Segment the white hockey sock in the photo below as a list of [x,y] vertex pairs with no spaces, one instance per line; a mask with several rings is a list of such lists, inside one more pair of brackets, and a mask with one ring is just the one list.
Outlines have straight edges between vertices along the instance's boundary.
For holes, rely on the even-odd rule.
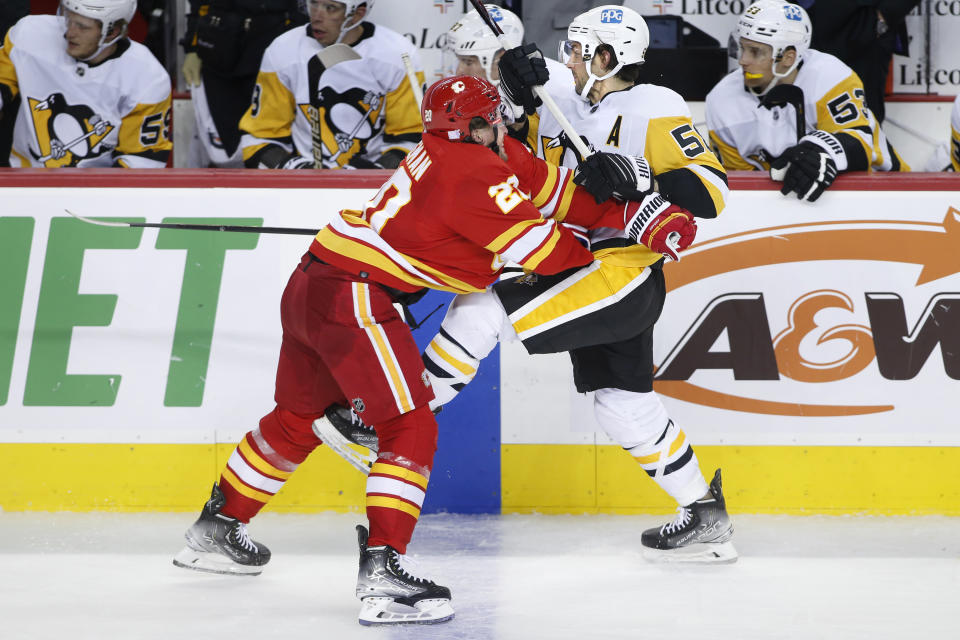
[[502,307],[494,294],[489,291],[456,296],[450,306],[438,333],[424,351],[423,358],[436,397],[430,404],[431,410],[443,405],[454,398],[475,376],[480,362],[496,345],[501,335],[507,330],[512,331]]
[[595,414],[598,421],[610,437],[630,453],[659,486],[682,506],[690,504],[706,494],[708,487],[700,471],[697,458],[683,431],[673,423],[655,392],[642,393],[613,389],[602,389],[595,392]]

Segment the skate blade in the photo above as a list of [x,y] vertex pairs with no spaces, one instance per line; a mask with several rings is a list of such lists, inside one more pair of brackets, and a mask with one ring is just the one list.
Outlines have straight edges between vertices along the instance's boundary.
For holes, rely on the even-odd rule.
[[736,562],[739,556],[731,541],[721,543],[700,543],[669,550],[663,550],[643,547],[642,554],[645,560],[652,563],[665,564],[680,563],[703,564],[731,564]]
[[368,597],[363,599],[359,619],[360,624],[366,626],[398,624],[436,624],[451,620],[455,614],[449,600],[445,599],[427,599],[419,601],[412,607],[397,603],[391,597]]
[[368,449],[350,443],[330,422],[326,417],[322,417],[313,422],[313,429],[317,436],[334,452],[355,468],[365,474],[369,474],[370,468],[378,456]]
[[216,574],[229,575],[255,576],[262,574],[263,566],[242,565],[233,561],[222,554],[195,550],[187,546],[175,555],[173,561],[174,565],[181,568]]

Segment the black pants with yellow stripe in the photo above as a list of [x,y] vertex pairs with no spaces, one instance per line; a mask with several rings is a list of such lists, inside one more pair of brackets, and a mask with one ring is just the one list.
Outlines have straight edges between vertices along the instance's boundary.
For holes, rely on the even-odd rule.
[[493,288],[525,348],[532,354],[570,352],[577,391],[583,393],[604,388],[613,388],[644,393],[653,390],[653,328],[662,310],[665,298],[665,285],[662,269],[662,261],[648,267],[617,267],[597,261],[590,265],[551,276],[531,275],[498,282]]

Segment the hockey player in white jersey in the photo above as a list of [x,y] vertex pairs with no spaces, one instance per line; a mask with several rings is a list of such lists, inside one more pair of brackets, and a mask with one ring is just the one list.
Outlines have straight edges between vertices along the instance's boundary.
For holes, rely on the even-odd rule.
[[[713,218],[722,210],[728,192],[725,173],[694,127],[688,109],[679,95],[662,87],[636,83],[650,37],[642,17],[626,7],[600,6],[575,18],[562,45],[578,99],[587,107],[565,113],[577,131],[598,152],[585,161],[574,178],[579,159],[568,140],[558,133],[539,149],[564,166],[557,171],[556,181],[573,180],[591,190],[599,201],[612,195],[642,202],[627,226],[632,241],[624,239],[622,230],[599,230],[589,233],[595,262],[586,267],[548,277],[531,275],[499,282],[486,292],[457,296],[423,357],[437,399],[432,406],[448,403],[475,375],[480,362],[500,340],[518,337],[530,354],[570,351],[577,391],[594,393],[597,423],[680,505],[676,520],[640,535],[644,556],[653,561],[726,563],[737,560],[718,470],[708,487],[686,435],[670,417],[653,389],[652,330],[664,303],[665,288],[662,265],[666,256],[676,261],[697,232],[694,217]],[[531,47],[510,49],[500,61],[501,91],[515,105],[536,106],[529,86],[547,81],[543,62],[525,66]],[[354,442],[362,430],[345,409],[328,412],[327,420]],[[562,203],[554,218],[563,221],[568,210]]]
[[853,71],[836,57],[809,48],[812,32],[810,19],[802,7],[782,0],[760,0],[750,5],[739,19],[731,40],[731,54],[737,58],[740,68],[730,73],[711,90],[706,99],[706,120],[712,146],[728,170],[745,169],[769,170],[771,178],[784,183],[781,192],[785,195],[793,193],[800,199],[813,202],[831,185],[837,174],[847,171],[906,171],[910,170],[892,147],[865,102],[862,82]]
[[59,15],[34,15],[23,18],[7,32],[0,53],[0,116],[14,119],[13,142],[8,159],[0,158],[0,164],[16,167],[95,167],[164,168],[171,150],[171,88],[168,74],[145,46],[127,39],[127,27],[136,9],[136,0],[61,0]]
[[[365,20],[373,5],[373,0],[308,0],[310,23],[281,34],[265,51],[250,106],[240,123],[244,165],[254,168],[395,168],[420,139],[421,125],[419,110],[400,55],[409,54],[420,81],[424,81],[417,50],[405,37],[385,27]],[[323,54],[338,51],[331,45],[348,45],[353,50],[330,61]]]
[[[498,62],[506,50],[475,9],[471,10],[453,25],[446,34],[446,43],[442,57],[444,75],[467,75],[484,78],[499,87],[500,81]],[[534,150],[538,139],[539,120],[542,116],[542,107],[527,117],[519,106],[501,102],[505,122],[509,125],[511,135],[527,143]],[[513,12],[493,4],[485,4],[488,13],[501,29],[510,45],[518,46],[523,42],[524,34],[523,23]],[[545,88],[551,95],[566,96],[572,94],[572,78],[562,63],[552,59],[543,58],[550,76]]]

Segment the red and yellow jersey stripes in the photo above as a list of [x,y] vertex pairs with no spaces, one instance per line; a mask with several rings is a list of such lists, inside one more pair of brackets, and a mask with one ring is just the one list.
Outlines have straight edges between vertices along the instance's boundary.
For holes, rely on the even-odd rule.
[[362,58],[344,61],[325,69],[316,56],[323,48],[312,35],[309,25],[295,27],[274,40],[264,53],[250,107],[241,120],[243,158],[248,164],[273,145],[312,160],[319,158],[326,168],[341,168],[357,157],[374,162],[385,152],[395,149],[407,152],[419,141],[422,128],[420,113],[401,59],[402,54],[409,54],[421,82],[423,78],[418,50],[403,36],[381,25],[364,22],[362,37],[351,47]]
[[225,491],[232,491],[256,503],[266,503],[276,494],[299,465],[287,460],[275,452],[261,435],[259,429],[248,433],[233,452],[221,476],[221,488]]
[[[370,284],[354,281],[351,285],[354,313],[358,325],[363,331],[378,362],[382,373],[393,398],[398,414],[408,413],[415,408],[416,402],[405,377],[401,363],[385,329],[376,319],[371,302]],[[369,371],[370,375],[374,376],[375,372]]]
[[[9,30],[0,49],[0,101],[4,118],[16,117],[10,161],[12,167],[93,167],[164,168],[172,148],[171,125],[171,86],[168,74],[147,48],[136,42],[121,39],[115,53],[100,63],[91,65],[74,59],[63,50],[64,23],[59,16],[36,15],[25,17]],[[13,114],[9,109],[16,97],[20,98],[19,109]]]
[[[568,172],[550,168],[532,156],[518,141],[506,140],[509,157],[518,159],[509,166],[488,149],[427,134],[362,211],[344,211],[317,235],[311,250],[318,258],[352,273],[366,273],[371,280],[408,292],[424,287],[460,293],[481,291],[494,281],[504,264],[510,260],[529,270],[547,274],[590,263],[593,257],[569,232],[562,230],[551,217],[575,200],[583,200],[596,220],[607,216],[623,225],[622,206],[615,203],[597,205],[569,181]],[[536,192],[535,202],[529,199],[527,192]]]
[[375,508],[391,509],[405,513],[415,519],[419,517],[422,507],[428,482],[428,477],[411,469],[380,458],[372,467],[368,477],[366,491],[366,505],[368,509]]
[[875,118],[865,104],[862,81],[850,68],[834,56],[809,49],[804,55],[803,60],[793,84],[803,91],[804,113],[804,130],[798,133],[795,106],[788,105],[762,109],[759,97],[744,87],[742,70],[735,70],[722,79],[706,97],[706,118],[710,142],[727,170],[742,169],[768,170],[770,161],[798,142],[799,137],[817,129],[831,133],[841,142],[847,157],[849,170],[905,171],[909,169],[890,144]]
[[951,137],[950,150],[951,166],[955,172],[960,172],[960,95],[958,95],[954,102],[951,114]]

